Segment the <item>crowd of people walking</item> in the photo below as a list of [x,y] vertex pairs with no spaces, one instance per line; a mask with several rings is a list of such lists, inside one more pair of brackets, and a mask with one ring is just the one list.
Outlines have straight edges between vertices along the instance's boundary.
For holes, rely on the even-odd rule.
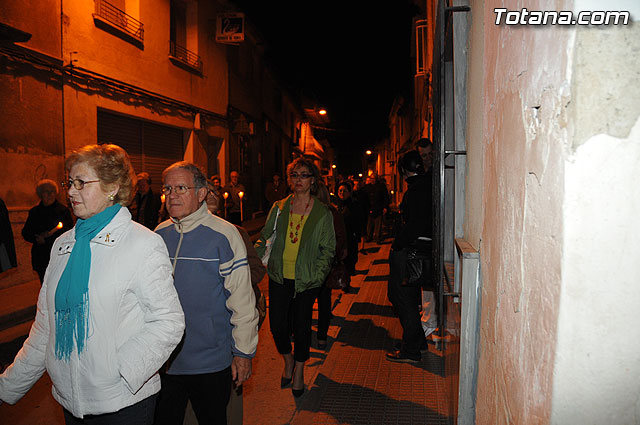
[[[243,227],[242,199],[247,194],[237,171],[231,171],[229,183],[223,188],[219,174],[208,179],[199,166],[185,161],[174,163],[163,171],[161,193],[153,193],[148,172],[135,173],[127,153],[117,145],[89,145],[70,154],[65,161],[68,178],[64,183],[73,214],[57,200],[58,185],[49,179],[40,181],[35,190],[41,202],[30,211],[21,235],[32,244],[32,264],[42,283],[35,323],[14,362],[0,376],[0,402],[16,403],[46,371],[52,377],[54,398],[62,405],[66,423],[183,424],[188,403],[200,424],[242,423],[242,385],[251,375],[258,342],[258,330],[268,312],[271,336],[283,360],[280,388],[289,388],[296,399],[304,394],[304,371],[312,343],[312,315],[314,303],[318,305],[317,348],[324,351],[331,319],[332,290],[351,291],[350,278],[355,275],[361,241],[383,243],[387,236],[395,236],[391,251],[388,295],[405,332],[398,350],[387,355],[389,361],[417,362],[428,331],[422,329],[421,289],[430,278],[429,261],[420,273],[421,284],[408,284],[408,249],[420,243],[429,250],[432,233],[427,169],[430,161],[427,144],[403,156],[399,169],[409,186],[400,206],[404,221],[396,235],[385,234],[384,218],[390,216],[391,202],[385,179],[371,174],[362,185],[360,178],[342,179],[329,189],[314,162],[301,156],[287,165],[285,182],[275,175],[263,194],[271,207],[255,246]],[[0,265],[5,269],[16,265],[15,251],[5,206],[0,199]],[[257,285],[267,274],[269,306]]]

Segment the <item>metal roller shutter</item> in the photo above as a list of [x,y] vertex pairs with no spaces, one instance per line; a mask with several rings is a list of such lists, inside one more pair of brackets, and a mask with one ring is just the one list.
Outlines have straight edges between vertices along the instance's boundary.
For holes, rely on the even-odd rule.
[[160,194],[162,171],[169,165],[183,159],[183,130],[173,127],[165,126],[104,111],[98,110],[97,130],[98,144],[112,143],[120,146],[128,152],[136,173],[144,171],[150,174],[152,181],[152,190]]

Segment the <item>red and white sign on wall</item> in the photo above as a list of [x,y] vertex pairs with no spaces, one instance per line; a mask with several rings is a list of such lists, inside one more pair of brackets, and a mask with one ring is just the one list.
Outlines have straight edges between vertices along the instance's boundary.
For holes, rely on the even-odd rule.
[[216,42],[223,43],[238,43],[244,41],[244,30],[245,18],[243,13],[227,13],[223,14],[218,14],[216,22]]

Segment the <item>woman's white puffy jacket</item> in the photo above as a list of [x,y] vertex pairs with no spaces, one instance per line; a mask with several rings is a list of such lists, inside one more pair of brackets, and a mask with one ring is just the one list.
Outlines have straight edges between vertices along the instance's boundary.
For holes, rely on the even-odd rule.
[[27,340],[13,363],[0,377],[0,399],[12,404],[18,401],[47,370],[53,383],[52,396],[76,417],[113,412],[134,404],[160,391],[160,380],[157,372],[182,338],[184,327],[184,315],[173,283],[172,270],[166,247],[161,237],[131,220],[131,216],[127,208],[121,208],[114,218],[91,242],[91,267],[89,285],[89,306],[90,322],[87,341],[84,350],[79,356],[75,348],[69,361],[60,360],[55,357],[55,294],[58,282],[68,260],[75,241],[75,227],[61,236],[54,243],[50,261],[38,299],[36,318]]

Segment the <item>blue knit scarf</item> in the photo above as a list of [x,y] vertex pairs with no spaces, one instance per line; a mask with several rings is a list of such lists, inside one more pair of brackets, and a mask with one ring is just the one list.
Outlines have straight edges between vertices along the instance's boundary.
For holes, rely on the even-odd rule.
[[75,243],[65,268],[59,280],[55,295],[55,330],[56,334],[55,353],[58,359],[68,361],[74,347],[74,340],[76,341],[78,353],[82,352],[86,343],[89,321],[89,310],[88,289],[91,261],[90,241],[109,223],[121,208],[121,204],[116,204],[85,220],[78,218],[75,228]]

